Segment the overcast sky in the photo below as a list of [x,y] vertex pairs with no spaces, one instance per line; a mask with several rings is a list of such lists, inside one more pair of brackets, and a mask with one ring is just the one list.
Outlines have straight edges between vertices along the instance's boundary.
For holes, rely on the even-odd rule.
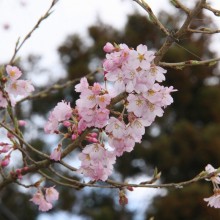
[[[19,53],[23,57],[31,53],[42,55],[45,65],[54,65],[57,61],[56,48],[65,40],[66,36],[75,33],[79,33],[85,36],[86,34],[87,27],[95,22],[98,16],[103,22],[112,25],[117,28],[121,28],[125,24],[127,15],[135,10],[145,13],[143,9],[132,0],[111,0],[107,1],[101,0],[60,0],[54,9],[54,13],[46,20],[41,25],[39,29],[35,31],[32,37],[27,41],[22,49]],[[15,44],[18,38],[19,37],[23,38],[31,29],[40,17],[48,8],[52,0],[0,0],[0,7],[1,11],[0,22],[0,48],[1,54],[0,59],[0,63],[8,61],[12,55]],[[148,4],[152,7],[153,11],[157,12],[162,9],[171,11],[174,11],[174,8],[169,6],[168,0],[147,0]],[[220,10],[220,1],[210,0],[209,3]],[[189,0],[184,0],[184,2],[189,3],[196,2]],[[220,24],[220,17],[219,20],[215,16],[215,21]],[[8,27],[5,31],[5,26]]]

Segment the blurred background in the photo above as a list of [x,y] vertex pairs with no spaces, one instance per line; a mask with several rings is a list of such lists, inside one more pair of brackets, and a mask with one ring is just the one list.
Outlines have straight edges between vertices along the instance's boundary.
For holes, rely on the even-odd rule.
[[[26,75],[25,77],[32,80],[38,92],[57,82],[61,83],[83,76],[101,66],[102,61],[105,55],[102,49],[106,42],[125,43],[131,47],[135,47],[140,44],[146,44],[151,50],[158,50],[164,41],[165,37],[150,21],[147,14],[135,2],[127,0],[95,1],[78,1],[61,0],[54,9],[54,13],[45,21],[41,25],[20,51],[17,63]],[[219,65],[213,66],[189,67],[182,70],[167,69],[165,86],[173,85],[178,92],[173,93],[174,103],[165,110],[165,115],[161,118],[157,118],[154,124],[146,130],[143,142],[135,147],[134,151],[125,154],[116,161],[114,179],[122,181],[137,182],[149,180],[153,173],[156,166],[162,173],[160,183],[179,182],[192,178],[204,169],[209,163],[216,167],[220,167],[220,84]],[[128,194],[129,203],[126,207],[119,206],[117,191],[104,189],[85,189],[78,191],[70,188],[56,187],[60,193],[60,198],[53,209],[45,214],[38,212],[37,207],[30,203],[31,193],[15,185],[10,185],[0,193],[0,220],[49,220],[53,219],[74,220],[147,220],[151,219],[160,220],[211,220],[220,219],[220,211],[207,206],[203,199],[212,195],[212,185],[202,181],[179,189],[154,190],[150,189],[136,189]],[[26,35],[49,6],[52,1],[46,0],[22,0],[0,0],[1,15],[0,20],[0,49],[1,53],[0,64],[5,64],[10,60],[17,39]],[[15,108],[19,118],[28,121],[28,125],[24,131],[26,140],[38,149],[48,153],[55,147],[59,139],[55,135],[45,136],[43,129],[49,112],[57,103],[63,99],[70,101],[72,106],[78,97],[74,91],[74,87],[70,87],[54,93],[51,96],[22,103]],[[214,36],[197,34],[189,34],[171,47],[162,60],[168,62],[179,62],[191,59],[209,59],[219,56],[219,33]],[[170,30],[177,30],[183,22],[185,15],[175,8],[167,1],[156,1],[147,1],[164,25]],[[220,19],[207,12],[199,14],[198,18],[193,20],[193,27],[201,27],[220,28]],[[34,181],[39,175],[25,177],[24,181]],[[220,4],[215,1],[209,1],[212,6],[220,10]],[[183,1],[190,7],[197,1]],[[65,160],[71,162],[75,158],[72,154]],[[102,79],[97,74],[94,79]],[[74,174],[68,174],[75,178]]]

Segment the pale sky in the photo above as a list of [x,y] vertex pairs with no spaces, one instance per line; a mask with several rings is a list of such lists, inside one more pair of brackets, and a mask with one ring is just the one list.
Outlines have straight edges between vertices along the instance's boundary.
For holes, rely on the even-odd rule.
[[[74,33],[79,33],[86,37],[86,31],[88,26],[95,23],[97,16],[105,23],[110,24],[117,28],[122,28],[126,21],[127,14],[132,13],[135,9],[145,14],[145,11],[135,2],[131,0],[111,0],[107,1],[101,0],[60,0],[54,9],[54,13],[46,20],[41,25],[39,29],[35,31],[31,38],[27,41],[19,53],[19,56],[24,57],[31,53],[38,54],[43,56],[43,65],[48,65],[52,66],[56,64],[58,60],[56,50],[59,45],[61,45],[67,36]],[[21,39],[30,31],[41,15],[43,15],[48,8],[52,0],[0,0],[0,7],[1,11],[0,22],[0,48],[1,54],[0,59],[0,63],[8,61],[13,54],[14,46],[19,36]],[[168,4],[169,0],[147,0],[153,11],[157,12],[162,9],[170,11],[176,10]],[[220,10],[220,1],[210,0],[210,4]],[[216,22],[220,25],[220,18],[214,17]],[[3,27],[7,24],[9,28],[6,32]],[[185,0],[188,4],[194,2],[190,0]]]

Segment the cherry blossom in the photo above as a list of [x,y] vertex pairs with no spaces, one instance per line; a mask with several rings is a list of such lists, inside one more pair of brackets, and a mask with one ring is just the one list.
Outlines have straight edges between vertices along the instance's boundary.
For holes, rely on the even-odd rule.
[[6,67],[6,71],[9,76],[11,81],[14,81],[18,79],[22,74],[22,72],[15,66],[7,65]]
[[[220,173],[218,173],[210,177],[210,179],[213,183],[220,184]],[[210,174],[211,173],[216,172],[217,168],[216,170],[212,165],[208,164],[205,168],[205,171]]]
[[107,150],[101,145],[99,143],[95,143],[93,144],[87,145],[79,155],[79,159],[81,160],[81,165],[77,172],[80,173],[84,174],[85,176],[89,177],[93,180],[100,180],[105,181],[112,172],[113,170],[113,165],[115,162],[115,157],[114,153]]
[[45,211],[49,211],[53,207],[52,202],[57,201],[59,197],[59,193],[53,188],[55,187],[48,187],[50,188],[45,188],[45,197],[43,193],[39,188],[38,190],[33,196],[30,200],[31,201],[35,204],[39,206],[39,210],[45,212]]
[[53,187],[48,187],[50,188],[46,188],[45,193],[45,197],[47,201],[51,203],[57,200],[58,200],[59,196],[59,194],[57,190]]
[[61,145],[58,145],[58,147],[54,149],[50,156],[50,158],[51,160],[60,161],[61,157]]
[[220,189],[215,189],[214,191],[214,195],[212,195],[212,196],[208,198],[204,198],[204,201],[208,202],[208,206],[216,208],[220,208]]

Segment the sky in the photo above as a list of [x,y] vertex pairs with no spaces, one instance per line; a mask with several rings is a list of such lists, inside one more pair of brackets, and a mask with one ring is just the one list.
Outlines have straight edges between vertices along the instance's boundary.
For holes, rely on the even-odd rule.
[[[42,56],[41,65],[47,68],[51,68],[56,67],[53,71],[57,71],[56,69],[59,61],[57,52],[56,51],[57,47],[62,44],[68,35],[78,33],[85,37],[88,34],[86,33],[87,27],[95,23],[98,18],[104,22],[111,25],[119,29],[123,27],[126,21],[126,16],[136,10],[147,15],[143,9],[132,0],[111,0],[107,1],[101,0],[60,0],[58,4],[54,8],[53,14],[40,25],[40,28],[36,30],[32,36],[25,44],[18,55],[24,58],[30,54],[34,54]],[[1,53],[0,58],[0,63],[7,63],[12,56],[16,41],[20,37],[22,40],[26,34],[30,31],[40,17],[45,13],[52,1],[53,0],[0,0],[0,7],[1,11],[0,22],[0,49]],[[172,7],[170,7],[167,0],[147,0],[148,4],[152,7],[152,10],[156,13],[162,9],[171,12],[176,10]],[[151,191],[151,195],[148,190],[141,189],[135,191],[135,195],[140,195],[135,197],[134,194],[130,194],[131,200],[139,204],[146,200],[144,195],[148,194],[148,200],[156,193]],[[59,213],[55,216],[41,215],[38,220],[61,219],[71,219],[78,220],[76,216],[69,217],[64,213]],[[219,48],[219,35],[214,35],[213,40],[212,48],[217,51],[220,57]],[[220,10],[220,1],[214,0],[209,0],[210,4],[215,8]],[[219,19],[213,16],[214,20],[220,29],[220,17]],[[183,0],[190,6],[194,1],[189,0]],[[59,69],[60,74],[65,70]],[[135,209],[134,203],[129,207],[133,206]]]
[[[18,55],[25,58],[28,54],[42,55],[42,65],[51,67],[58,62],[58,55],[56,51],[57,47],[62,44],[67,36],[74,33],[79,33],[86,38],[86,31],[88,26],[95,23],[98,17],[105,23],[110,24],[119,29],[122,28],[126,21],[126,16],[136,10],[147,15],[145,11],[135,2],[131,0],[113,0],[109,1],[97,0],[60,0],[54,9],[54,13],[40,25],[40,28],[36,30],[30,39],[25,43]],[[15,45],[18,38],[23,39],[26,34],[30,31],[40,17],[45,13],[52,1],[53,0],[0,0],[1,15],[0,18],[0,50],[2,53],[0,57],[0,63],[8,62],[12,56]],[[176,10],[168,4],[169,0],[147,0],[148,4],[151,6],[152,10],[156,13],[162,9],[170,12]],[[208,0],[213,7],[220,9],[220,1]],[[186,0],[185,1],[188,5],[196,1]],[[220,18],[218,19],[214,17],[215,21],[220,24]]]
[[[105,23],[110,24],[119,29],[122,28],[126,21],[126,15],[136,10],[144,13],[144,10],[133,1],[131,0],[113,0],[109,1],[97,0],[60,0],[54,9],[54,13],[46,20],[42,23],[40,27],[25,44],[19,54],[19,55],[24,56],[31,53],[42,55],[46,64],[55,62],[57,58],[55,51],[57,47],[61,44],[68,35],[75,33],[79,33],[84,36],[86,36],[86,30],[88,26],[95,23],[98,17]],[[51,0],[5,0],[0,0],[0,8],[5,10],[1,11],[0,24],[1,31],[0,40],[0,51],[3,51],[3,55],[0,58],[0,63],[8,61],[12,55],[16,41],[20,36],[21,40],[31,29],[40,17],[46,11],[50,4]],[[156,1],[149,1],[154,11],[158,11],[161,7],[160,3],[165,1],[163,0]],[[6,31],[4,30],[5,26],[10,28]],[[155,4],[157,1],[158,5]]]

